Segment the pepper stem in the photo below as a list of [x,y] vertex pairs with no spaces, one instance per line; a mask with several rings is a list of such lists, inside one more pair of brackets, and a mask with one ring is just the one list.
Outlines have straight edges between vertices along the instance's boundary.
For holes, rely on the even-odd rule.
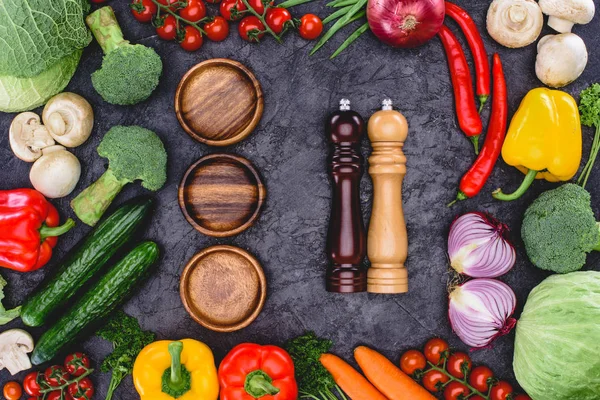
[[267,373],[261,370],[256,370],[247,374],[244,386],[245,391],[251,396],[257,399],[269,395],[275,395],[279,393],[280,389],[276,387],[272,384],[272,380]]
[[73,219],[69,218],[63,225],[54,227],[48,227],[47,225],[43,224],[39,230],[40,236],[40,241],[44,241],[46,238],[59,236],[64,234],[70,230],[75,226],[75,222]]
[[183,382],[181,360],[181,354],[183,350],[183,344],[178,341],[169,344],[168,349],[171,356],[171,373],[170,382],[172,387],[176,388],[180,388]]
[[538,171],[534,170],[529,170],[520,186],[516,191],[511,194],[504,194],[500,188],[494,191],[492,195],[495,199],[503,201],[512,201],[517,199],[521,197],[526,191],[536,178]]
[[473,136],[469,137],[474,146],[476,156],[477,155],[479,155],[479,136],[481,135],[475,135],[477,136]]
[[480,106],[478,112],[481,113],[489,97],[488,95],[479,95]]
[[462,201],[468,199],[468,197],[464,192],[460,191],[457,194],[457,196],[453,201],[448,204],[447,203],[447,207],[452,207],[453,205],[459,201]]
[[171,367],[165,370],[162,379],[162,392],[172,397],[177,398],[188,392],[191,388],[191,374],[181,362],[181,355],[184,347],[182,341],[175,341],[168,344],[168,351],[171,357]]

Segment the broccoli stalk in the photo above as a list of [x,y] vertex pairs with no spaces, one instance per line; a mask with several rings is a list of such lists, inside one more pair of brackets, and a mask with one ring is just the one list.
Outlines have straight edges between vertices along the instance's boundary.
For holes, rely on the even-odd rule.
[[140,180],[143,187],[153,191],[159,190],[166,181],[166,169],[167,155],[162,142],[158,136],[153,132],[138,126],[115,126],[107,132],[97,149],[99,155],[109,160],[109,166],[105,173],[95,182],[85,189],[71,202],[71,206],[80,220],[92,227],[96,224],[118,194],[126,184]]
[[86,18],[87,23],[105,54],[103,60],[101,68],[92,74],[92,83],[96,91],[109,103],[121,105],[133,105],[147,99],[157,87],[162,70],[162,63],[160,57],[153,49],[140,44],[132,45],[124,37],[113,10],[109,5],[95,11]]
[[581,121],[583,125],[590,127],[595,127],[595,133],[589,158],[581,174],[578,179],[578,183],[584,187],[586,186],[588,180],[595,161],[600,151],[600,84],[596,83],[581,92],[580,105]]

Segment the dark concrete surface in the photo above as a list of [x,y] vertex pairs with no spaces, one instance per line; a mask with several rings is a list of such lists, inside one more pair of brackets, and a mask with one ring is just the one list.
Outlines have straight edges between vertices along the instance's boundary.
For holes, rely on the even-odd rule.
[[[156,131],[164,141],[169,155],[168,182],[155,196],[157,207],[151,224],[143,236],[158,241],[164,253],[158,269],[125,306],[125,311],[139,319],[143,328],[155,331],[159,339],[196,338],[209,344],[219,361],[232,346],[244,341],[279,344],[309,329],[336,342],[333,351],[351,361],[352,348],[360,344],[372,345],[396,362],[403,350],[422,346],[431,336],[442,336],[459,349],[468,350],[452,332],[447,317],[447,270],[446,239],[450,221],[459,214],[473,210],[488,211],[510,226],[519,257],[515,268],[502,279],[514,289],[518,298],[517,317],[530,290],[547,275],[528,262],[520,238],[520,222],[525,208],[540,192],[556,185],[538,181],[521,200],[506,205],[493,200],[489,193],[499,185],[511,191],[523,178],[517,170],[500,162],[480,196],[449,209],[445,205],[455,197],[458,181],[473,159],[472,145],[458,129],[446,59],[438,38],[415,50],[391,49],[367,34],[335,60],[327,58],[344,39],[340,33],[312,58],[307,55],[313,45],[290,33],[282,46],[269,39],[258,45],[243,42],[234,29],[224,43],[206,43],[201,50],[191,54],[181,50],[177,44],[160,40],[150,26],[136,22],[127,9],[127,1],[111,1],[128,40],[154,47],[164,60],[164,75],[157,90],[149,100],[133,107],[110,106],[91,87],[90,74],[101,65],[101,52],[95,41],[87,48],[75,76],[67,89],[85,96],[94,106],[96,121],[91,140],[73,151],[82,162],[83,172],[75,195],[103,173],[106,162],[94,151],[106,131],[115,124],[137,124]],[[327,144],[322,125],[341,97],[351,98],[353,107],[367,119],[385,97],[391,97],[410,122],[410,133],[404,149],[408,159],[408,174],[405,181],[404,202],[410,242],[408,263],[411,292],[403,295],[337,295],[324,292],[325,242],[330,204],[330,188],[326,171]],[[248,66],[261,82],[265,97],[265,111],[258,128],[247,140],[224,149],[212,148],[193,141],[181,128],[174,113],[173,96],[181,76],[196,63],[214,57],[234,58]],[[268,298],[261,316],[245,330],[230,334],[213,333],[196,324],[185,311],[179,297],[179,276],[188,259],[204,247],[216,244],[232,244],[251,251],[262,263],[268,279]],[[178,183],[189,165],[205,154],[223,150],[240,154],[251,160],[259,169],[269,190],[266,206],[256,225],[235,238],[215,239],[201,235],[186,222],[177,202]],[[507,74],[511,116],[528,90],[541,85],[534,74],[535,45],[513,50],[501,47],[488,36],[483,26],[489,1],[468,2],[458,0],[481,26],[488,52],[500,52]],[[90,229],[82,223],[60,240],[51,264],[36,273],[20,274],[5,270],[0,271],[9,283],[5,304],[11,307],[21,303],[47,274],[53,273],[63,255]],[[29,165],[14,157],[8,145],[8,127],[14,115],[0,113],[0,189],[29,187]],[[512,360],[514,333],[498,339],[491,348],[472,353],[475,362],[490,365],[497,376],[513,381]],[[598,49],[599,16],[591,24],[573,29],[586,41],[590,55],[588,67],[581,78],[565,89],[577,98],[580,91],[599,78],[600,56]],[[110,349],[109,344],[96,338],[84,338],[76,348],[88,351],[97,366]],[[588,187],[595,202],[594,211],[600,211],[600,165],[596,170]],[[361,190],[365,222],[370,215],[371,182],[365,175]],[[130,378],[126,379],[114,398],[128,400],[137,398]],[[115,201],[115,205],[146,191],[137,184],[130,184]],[[99,399],[104,396],[110,375],[93,373]],[[329,12],[317,2],[294,9],[296,16],[310,10],[324,17]],[[68,204],[73,196],[53,201],[63,217],[74,216]],[[584,158],[587,154],[594,131],[584,127]],[[599,255],[590,255],[587,268],[599,269]],[[0,372],[0,384],[10,379],[7,370]],[[371,151],[366,139],[362,149],[366,156]],[[18,320],[0,330],[22,326]],[[487,106],[483,115],[486,123],[491,107]],[[209,6],[210,13],[216,13],[216,6]],[[36,338],[43,331],[34,328]]]

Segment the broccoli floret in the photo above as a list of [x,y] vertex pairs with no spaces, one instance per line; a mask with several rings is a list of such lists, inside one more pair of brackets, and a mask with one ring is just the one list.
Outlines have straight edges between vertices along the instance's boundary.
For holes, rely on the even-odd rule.
[[143,187],[153,191],[159,190],[166,182],[167,153],[161,140],[153,131],[137,126],[115,126],[106,133],[97,150],[99,155],[109,160],[109,166],[105,173],[96,181],[83,191],[71,202],[71,206],[80,220],[92,227],[96,224],[116,196],[126,184],[140,180]]
[[565,184],[558,188],[542,193],[526,210],[521,231],[527,254],[532,263],[539,268],[560,273],[567,273],[581,269],[585,263],[587,254],[594,250],[600,250],[600,232],[591,205],[591,196],[586,190],[576,184]]
[[88,25],[105,53],[101,68],[92,74],[92,83],[96,91],[109,103],[121,105],[131,105],[136,104],[147,99],[157,87],[162,70],[162,62],[158,54],[151,48],[139,44],[133,45],[123,38],[122,32],[111,7],[107,6],[99,9],[88,16],[86,20]]

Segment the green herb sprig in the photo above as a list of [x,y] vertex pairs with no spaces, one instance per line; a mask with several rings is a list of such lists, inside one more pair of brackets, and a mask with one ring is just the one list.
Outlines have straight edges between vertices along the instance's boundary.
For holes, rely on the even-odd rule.
[[577,181],[578,184],[585,188],[594,164],[600,150],[600,83],[594,83],[585,90],[581,92],[581,96],[579,109],[581,116],[581,123],[586,126],[596,128],[594,137],[589,157],[583,170]]

